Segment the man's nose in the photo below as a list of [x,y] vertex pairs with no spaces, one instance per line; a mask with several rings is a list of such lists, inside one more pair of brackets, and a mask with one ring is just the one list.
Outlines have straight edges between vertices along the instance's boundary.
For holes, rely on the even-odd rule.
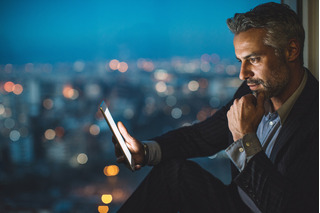
[[241,65],[239,76],[239,77],[241,80],[245,80],[253,76],[255,74],[251,71],[250,67],[251,66],[246,63],[246,62],[242,62]]

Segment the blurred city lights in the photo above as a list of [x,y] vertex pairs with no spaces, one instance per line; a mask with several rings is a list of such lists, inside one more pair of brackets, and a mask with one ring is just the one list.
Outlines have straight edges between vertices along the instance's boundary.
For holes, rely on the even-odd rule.
[[114,59],[109,62],[109,66],[111,70],[117,70],[120,62],[118,60]]
[[56,134],[54,130],[52,129],[48,129],[46,130],[44,135],[47,140],[53,140],[56,136]]
[[43,64],[41,68],[44,72],[49,73],[51,72],[53,68],[51,64]]
[[13,91],[14,83],[10,81],[9,81],[5,83],[4,86],[4,90],[7,92],[12,92]]
[[94,124],[90,126],[89,130],[90,134],[95,136],[99,134],[100,132],[100,127],[98,125]]
[[32,72],[34,69],[34,64],[30,63],[27,63],[25,66],[25,71],[28,72]]
[[204,72],[209,72],[211,69],[211,65],[207,62],[202,62],[200,66],[200,69]]
[[199,87],[205,89],[203,88],[207,88],[209,83],[208,84],[208,80],[204,78],[202,78],[198,80],[199,84]]
[[107,213],[109,211],[109,207],[107,206],[98,206],[98,212],[101,213]]
[[145,71],[149,72],[153,71],[155,67],[154,68],[154,63],[151,61],[144,59],[139,59],[137,62],[137,67],[144,70]]
[[174,108],[173,110],[172,108],[171,115],[172,117],[176,119],[179,119],[182,115],[182,110],[179,108]]
[[23,92],[23,88],[21,84],[15,84],[12,89],[12,92],[17,95],[19,95]]
[[15,121],[11,118],[7,118],[6,120],[5,118],[4,125],[7,129],[12,129],[15,125]]
[[6,107],[4,112],[2,116],[6,118],[8,118],[12,116],[12,112],[10,108]]
[[160,93],[162,93],[166,91],[167,90],[167,86],[163,81],[159,81],[161,82],[158,82],[155,86],[156,91]]
[[128,69],[128,64],[125,62],[120,62],[118,65],[118,70],[123,73],[124,71],[125,73]]
[[19,140],[21,135],[20,136],[20,132],[16,130],[12,130],[9,135],[10,139],[13,141],[18,141]]
[[43,102],[43,107],[48,110],[52,109],[53,105],[53,103],[52,99],[47,98],[47,100],[46,98]]
[[74,70],[78,72],[82,72],[83,71],[85,67],[85,63],[82,61],[76,61],[73,65]]
[[88,158],[86,154],[85,153],[82,153],[78,154],[77,158],[77,162],[80,164],[86,164],[88,160]]
[[62,92],[65,98],[66,98],[74,100],[78,98],[79,94],[79,92],[75,89],[73,89],[70,85],[66,85],[63,89],[63,92]]
[[109,62],[109,66],[111,70],[118,70],[118,71],[123,73],[127,71],[128,69],[128,64],[125,62],[121,62],[116,59],[114,59]]
[[63,127],[57,127],[55,128],[56,136],[61,138],[62,137],[63,137],[65,131]]
[[169,75],[168,74],[166,70],[162,69],[159,69],[154,72],[154,76],[156,80],[163,81],[167,80]]
[[238,73],[237,69],[235,65],[228,65],[226,68],[226,73],[231,76],[234,75]]
[[119,171],[119,167],[115,165],[112,165],[104,167],[104,174],[107,176],[114,176],[118,175]]
[[211,58],[211,62],[214,64],[218,64],[220,60],[220,56],[217,54],[212,54],[210,60]]
[[201,61],[206,62],[210,62],[211,58],[209,54],[203,54],[201,57]]
[[6,73],[11,73],[12,71],[13,65],[11,64],[6,64],[4,69]]
[[188,85],[188,89],[191,91],[197,91],[199,88],[199,83],[196,81],[193,80],[189,82]]
[[167,95],[166,102],[167,105],[172,107],[173,106],[177,103],[177,98],[175,96],[169,95],[168,97]]
[[71,98],[72,97],[74,93],[73,92],[73,88],[70,86],[68,85],[63,88],[63,92],[62,92],[64,96],[64,97],[69,98]]
[[110,194],[105,194],[101,196],[101,199],[103,203],[108,204],[112,202],[112,195]]

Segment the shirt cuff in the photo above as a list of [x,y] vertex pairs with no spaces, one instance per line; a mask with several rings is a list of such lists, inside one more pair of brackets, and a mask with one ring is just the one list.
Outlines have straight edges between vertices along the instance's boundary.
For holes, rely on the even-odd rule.
[[248,134],[247,134],[242,138],[236,141],[229,146],[225,151],[228,156],[230,159],[238,169],[240,172],[244,169],[246,165],[253,156],[262,150],[262,148],[260,142],[255,133],[250,133]]
[[153,166],[159,164],[161,160],[161,149],[159,144],[155,141],[143,141],[143,143],[145,143],[147,145],[149,153],[148,159],[146,159],[146,164],[150,166]]

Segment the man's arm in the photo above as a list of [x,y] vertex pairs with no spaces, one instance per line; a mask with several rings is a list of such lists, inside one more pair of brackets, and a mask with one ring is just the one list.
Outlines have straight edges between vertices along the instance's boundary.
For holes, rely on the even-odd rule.
[[318,156],[318,134],[316,130],[311,131],[304,128],[299,131],[299,135],[297,135],[288,143],[300,143],[301,148],[289,146],[284,149],[285,154],[274,163],[269,159],[262,150],[251,159],[243,170],[233,181],[251,198],[262,212],[279,213],[312,212],[318,212],[318,202],[319,198],[318,191],[319,178],[318,174],[319,170]]

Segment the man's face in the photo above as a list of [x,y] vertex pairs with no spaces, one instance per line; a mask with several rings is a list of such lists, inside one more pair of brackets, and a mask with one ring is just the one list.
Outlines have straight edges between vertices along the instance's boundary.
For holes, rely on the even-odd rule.
[[290,75],[289,70],[286,64],[283,56],[281,57],[275,55],[275,50],[271,47],[264,44],[263,40],[265,36],[265,30],[261,29],[256,29],[254,28],[238,34],[234,36],[234,41],[235,53],[237,58],[241,63],[241,68],[239,76],[240,80],[246,80],[248,85],[252,91],[256,93],[261,92],[265,92],[266,97],[270,98],[279,96],[286,88],[288,84]]

